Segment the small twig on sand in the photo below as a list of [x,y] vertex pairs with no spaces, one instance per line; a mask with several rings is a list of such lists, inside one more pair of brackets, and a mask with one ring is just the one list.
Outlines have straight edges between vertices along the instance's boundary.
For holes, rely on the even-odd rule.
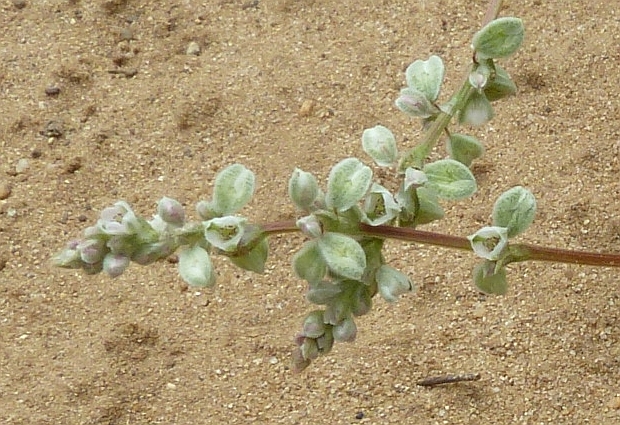
[[423,386],[433,386],[468,381],[475,381],[480,380],[481,376],[480,373],[475,373],[471,374],[447,375],[430,377],[417,381],[416,385]]

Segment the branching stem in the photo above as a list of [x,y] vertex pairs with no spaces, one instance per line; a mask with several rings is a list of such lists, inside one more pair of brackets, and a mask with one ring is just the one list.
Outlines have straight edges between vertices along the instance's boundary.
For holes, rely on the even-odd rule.
[[[509,246],[509,252],[506,263],[529,261],[544,261],[583,265],[614,267],[620,267],[620,253],[597,253],[544,247],[527,244],[514,244]],[[420,230],[390,226],[371,226],[363,223],[359,225],[360,231],[359,235],[383,239],[392,239],[467,251],[472,251],[471,244],[467,238]],[[268,223],[261,226],[264,236],[286,233],[298,232],[295,221],[285,221]]]
[[[449,109],[441,112],[430,125],[417,148],[420,157],[428,157],[434,147],[454,116],[459,113],[465,106],[468,100],[474,91],[474,89],[469,82],[469,71],[461,84],[462,85],[449,103]],[[490,22],[496,19],[502,6],[502,0],[492,0],[489,5],[482,24],[483,27]],[[410,163],[411,159],[409,155],[413,153],[413,149],[403,156],[403,163],[400,164],[400,169],[403,170],[410,166],[417,164]]]

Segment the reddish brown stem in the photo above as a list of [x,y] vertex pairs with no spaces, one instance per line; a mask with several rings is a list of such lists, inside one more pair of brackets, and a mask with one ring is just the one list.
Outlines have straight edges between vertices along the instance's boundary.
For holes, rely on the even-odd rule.
[[[599,253],[550,248],[526,244],[515,244],[509,246],[509,252],[506,263],[528,261],[543,261],[585,265],[614,267],[620,267],[620,253]],[[467,238],[420,230],[388,226],[371,226],[362,222],[359,226],[360,231],[359,236],[365,236],[383,239],[392,239],[463,250],[472,251],[471,244]],[[268,223],[261,226],[265,236],[283,233],[291,233],[300,231],[293,220],[278,222]]]
[[501,0],[492,0],[492,1],[487,9],[484,20],[483,21],[483,27],[490,22],[496,19],[502,6],[503,1]]

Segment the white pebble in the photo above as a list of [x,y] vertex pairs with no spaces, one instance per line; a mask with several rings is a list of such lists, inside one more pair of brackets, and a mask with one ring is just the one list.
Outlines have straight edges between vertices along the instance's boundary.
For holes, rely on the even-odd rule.
[[28,169],[30,165],[28,160],[24,158],[23,158],[19,160],[16,166],[16,172],[18,173],[22,173]]
[[188,55],[195,55],[195,56],[199,55],[201,50],[199,44],[193,41],[191,42],[190,42],[187,48],[186,53]]

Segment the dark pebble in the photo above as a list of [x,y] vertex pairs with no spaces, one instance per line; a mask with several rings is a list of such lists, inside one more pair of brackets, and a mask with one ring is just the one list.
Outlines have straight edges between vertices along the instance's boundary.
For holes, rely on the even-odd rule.
[[45,94],[48,96],[57,96],[60,92],[60,87],[50,86],[45,89]]
[[25,0],[12,0],[13,5],[18,9],[22,9],[26,7],[27,3]]

